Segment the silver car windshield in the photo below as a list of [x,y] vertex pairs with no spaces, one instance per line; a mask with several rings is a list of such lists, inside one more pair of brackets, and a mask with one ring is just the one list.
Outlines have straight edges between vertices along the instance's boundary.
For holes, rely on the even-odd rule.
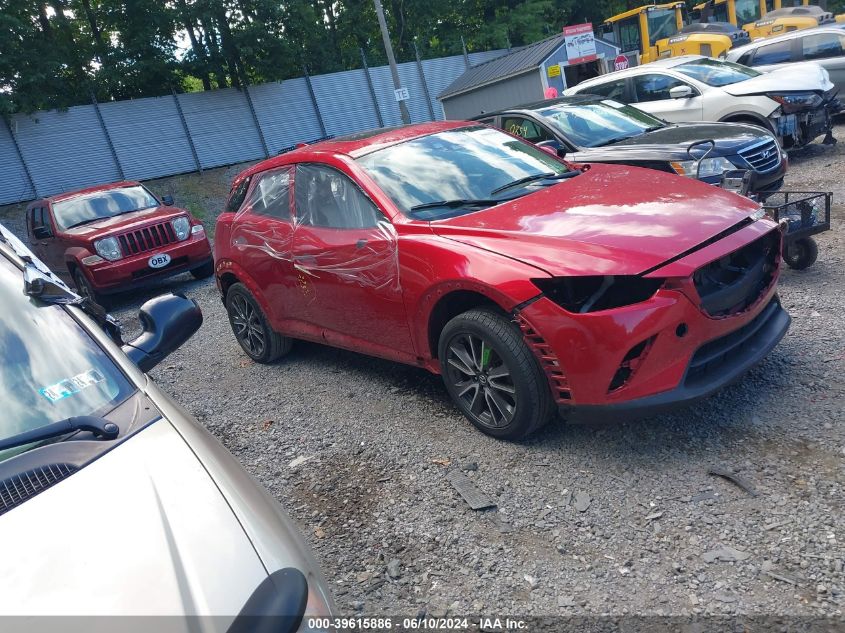
[[748,67],[739,64],[707,58],[703,58],[675,66],[673,69],[710,86],[719,87],[738,83],[759,76],[761,73]]
[[58,226],[63,230],[98,220],[104,219],[125,213],[151,208],[159,205],[158,200],[145,188],[139,185],[106,190],[92,193],[53,203],[53,212]]
[[[63,306],[49,305],[23,294],[23,273],[4,257],[0,256],[0,305],[4,306],[0,318],[0,387],[2,402],[0,409],[0,440],[70,417],[84,415],[103,416],[136,390],[110,358],[72,317]],[[0,461],[26,449],[22,447],[0,453]]]

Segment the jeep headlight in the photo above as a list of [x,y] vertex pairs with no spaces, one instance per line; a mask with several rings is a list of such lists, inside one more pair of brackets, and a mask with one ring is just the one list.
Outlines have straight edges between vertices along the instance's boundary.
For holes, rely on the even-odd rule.
[[698,175],[698,177],[703,178],[717,176],[721,176],[723,172],[736,169],[734,165],[724,157],[716,157],[714,158],[706,158],[700,161],[693,160],[683,161],[674,161],[670,163],[673,169],[677,174],[694,178]]
[[171,221],[171,224],[178,240],[183,241],[187,239],[190,234],[190,223],[187,217],[181,216]]
[[118,240],[114,237],[107,237],[95,241],[94,244],[95,251],[103,258],[109,261],[115,261],[123,258]]

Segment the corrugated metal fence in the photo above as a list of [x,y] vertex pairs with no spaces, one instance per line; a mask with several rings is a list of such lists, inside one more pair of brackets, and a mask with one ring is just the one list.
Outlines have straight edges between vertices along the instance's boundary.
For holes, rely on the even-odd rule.
[[[65,111],[53,111],[14,116],[8,124],[0,122],[0,204],[12,203],[121,179],[144,180],[263,158],[302,141],[402,123],[388,66],[286,80],[248,87],[247,91],[226,89],[72,107]],[[463,55],[399,64],[399,75],[411,98],[407,103],[412,123],[444,118],[436,95],[467,69]],[[469,54],[469,63],[474,65],[499,56],[507,51],[489,51]]]

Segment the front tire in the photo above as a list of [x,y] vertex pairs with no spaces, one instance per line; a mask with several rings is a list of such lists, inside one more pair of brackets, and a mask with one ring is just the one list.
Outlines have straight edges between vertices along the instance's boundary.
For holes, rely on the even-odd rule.
[[504,314],[489,308],[478,308],[462,313],[448,322],[441,333],[438,350],[444,384],[451,397],[467,418],[482,432],[501,439],[514,440],[526,437],[546,424],[551,417],[552,400],[547,380],[533,354],[524,341],[520,331]]
[[241,283],[236,283],[230,287],[226,295],[226,307],[232,329],[236,339],[246,354],[255,361],[264,364],[272,363],[289,352],[292,345],[292,339],[281,335],[272,329],[258,303],[246,287]]
[[104,296],[97,292],[93,286],[88,280],[80,269],[76,269],[73,275],[73,279],[78,293],[81,297],[89,299],[90,301],[99,305],[105,310],[109,310],[109,301]]
[[809,237],[797,239],[785,246],[783,256],[784,260],[790,268],[797,270],[803,270],[811,266],[817,260],[818,254],[818,246],[814,239]]

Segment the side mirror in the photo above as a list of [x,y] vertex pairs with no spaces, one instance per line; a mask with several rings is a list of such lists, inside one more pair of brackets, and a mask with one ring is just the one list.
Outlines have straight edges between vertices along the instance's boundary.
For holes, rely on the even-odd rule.
[[140,308],[139,317],[142,327],[142,334],[123,346],[123,350],[132,361],[144,372],[149,371],[182,345],[198,330],[203,321],[202,313],[197,303],[181,294],[168,293],[145,302]]
[[169,206],[173,206],[174,204],[174,200],[173,196],[168,194],[162,197],[162,201],[164,205]]
[[693,91],[691,87],[687,85],[678,86],[672,87],[669,91],[670,98],[675,99],[688,98],[693,96]]
[[41,225],[33,228],[33,235],[35,238],[40,240],[50,238],[53,236],[51,229],[47,226]]
[[556,157],[561,157],[565,155],[565,150],[557,140],[547,140],[536,143],[536,147],[549,154]]

